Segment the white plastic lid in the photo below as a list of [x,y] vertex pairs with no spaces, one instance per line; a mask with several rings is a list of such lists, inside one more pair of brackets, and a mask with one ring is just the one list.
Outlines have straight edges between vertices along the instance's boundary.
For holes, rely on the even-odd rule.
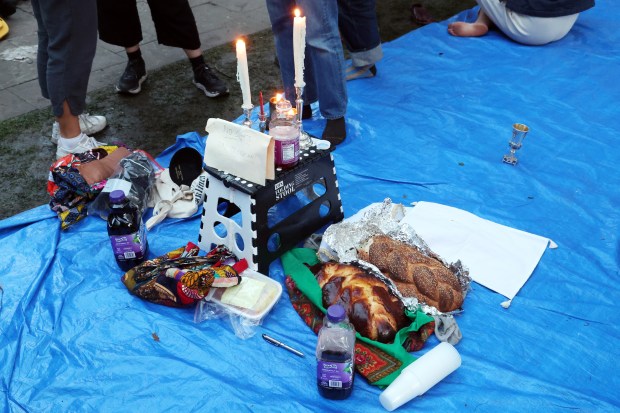
[[211,288],[204,300],[213,302],[233,313],[252,320],[261,320],[271,308],[275,305],[282,293],[282,285],[278,282],[266,276],[251,269],[247,269],[240,274],[242,280],[240,284],[234,287],[222,288]]

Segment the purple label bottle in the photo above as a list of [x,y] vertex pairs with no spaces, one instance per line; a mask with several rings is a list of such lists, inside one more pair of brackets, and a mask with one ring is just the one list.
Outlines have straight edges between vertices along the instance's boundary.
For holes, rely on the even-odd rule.
[[316,352],[317,362],[317,387],[320,395],[329,399],[339,400],[348,398],[352,392],[354,380],[354,363],[355,331],[353,326],[349,322],[344,307],[338,304],[329,307],[322,327],[319,332]]
[[115,190],[110,193],[110,203],[111,209],[107,223],[107,228],[114,256],[118,265],[123,271],[127,271],[144,261],[148,253],[148,243],[146,237],[145,227],[142,222],[141,214],[137,206],[133,205],[126,198],[123,190]]

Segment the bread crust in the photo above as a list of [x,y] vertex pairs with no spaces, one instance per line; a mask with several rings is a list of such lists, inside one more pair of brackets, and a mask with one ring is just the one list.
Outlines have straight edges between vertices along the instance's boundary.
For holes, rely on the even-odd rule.
[[393,239],[385,235],[377,235],[370,238],[358,251],[359,258],[376,266],[384,275],[393,280],[396,286],[402,295],[408,297],[416,297],[419,301],[436,308],[442,312],[450,312],[460,308],[464,299],[461,287],[455,275],[440,261],[432,257],[426,256],[415,247]]
[[316,275],[317,281],[322,290],[322,300],[325,308],[333,304],[340,304],[344,306],[347,312],[349,319],[359,333],[367,338],[384,343],[392,343],[397,332],[411,323],[404,313],[405,308],[400,299],[393,294],[385,283],[376,276],[355,265],[331,262],[324,264]]

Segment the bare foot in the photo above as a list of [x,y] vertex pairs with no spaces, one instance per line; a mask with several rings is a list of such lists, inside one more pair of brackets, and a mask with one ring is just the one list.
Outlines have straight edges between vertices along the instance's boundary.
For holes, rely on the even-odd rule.
[[483,36],[489,31],[488,25],[481,23],[477,22],[475,23],[455,22],[448,25],[448,31],[451,35],[461,37],[478,37]]

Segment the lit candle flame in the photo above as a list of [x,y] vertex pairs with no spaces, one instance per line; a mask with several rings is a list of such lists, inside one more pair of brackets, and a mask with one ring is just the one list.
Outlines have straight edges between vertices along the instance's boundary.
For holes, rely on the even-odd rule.
[[237,47],[238,46],[242,44],[244,45],[245,44],[244,40],[240,39],[238,39],[236,43]]
[[300,17],[300,11],[297,7],[296,9],[295,7],[294,12],[295,17]]
[[284,96],[280,93],[276,93],[276,103],[280,101],[281,99],[282,101],[282,96]]

